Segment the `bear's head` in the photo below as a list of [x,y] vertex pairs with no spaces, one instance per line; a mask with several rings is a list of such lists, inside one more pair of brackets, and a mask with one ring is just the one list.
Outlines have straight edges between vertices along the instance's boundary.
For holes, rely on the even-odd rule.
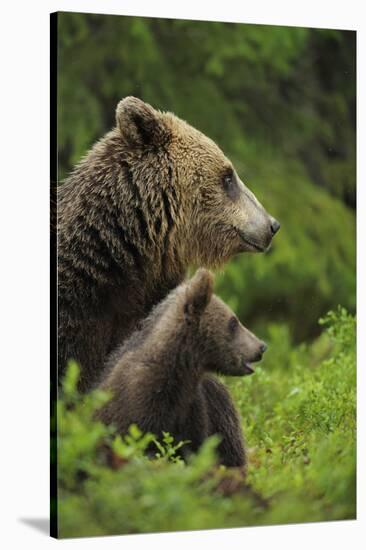
[[174,224],[174,234],[179,245],[175,249],[183,250],[186,260],[196,265],[212,267],[222,264],[235,254],[242,252],[264,252],[281,225],[269,215],[253,194],[240,179],[231,162],[213,141],[181,119],[170,113],[159,112],[149,105],[134,97],[127,97],[118,104],[116,114],[117,126],[129,157],[130,165],[135,167],[136,177],[143,180],[149,203],[153,205],[158,204],[160,192],[161,210],[165,212],[167,220],[158,226]]
[[211,273],[204,269],[199,269],[191,280],[187,283],[183,300],[183,308],[185,321],[193,335],[193,341],[197,343],[199,351],[199,360],[206,370],[213,371],[228,375],[241,376],[254,373],[252,364],[260,360],[267,347],[265,343],[243,326],[230,308],[219,298],[213,294],[213,278]]

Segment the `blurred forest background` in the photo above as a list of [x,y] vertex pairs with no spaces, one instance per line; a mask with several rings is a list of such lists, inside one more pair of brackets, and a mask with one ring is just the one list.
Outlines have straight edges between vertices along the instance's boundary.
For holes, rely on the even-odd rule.
[[356,267],[355,209],[356,203],[355,144],[356,114],[356,37],[355,32],[269,26],[67,13],[58,14],[58,184],[96,141],[115,124],[115,107],[123,96],[136,95],[161,110],[170,110],[215,140],[234,164],[240,176],[282,225],[269,253],[237,256],[216,277],[216,290],[250,328],[269,343],[269,349],[252,377],[225,379],[240,412],[249,455],[248,482],[268,502],[264,508],[241,488],[230,497],[217,493],[210,478],[215,458],[211,440],[187,466],[175,457],[175,443],[167,435],[155,461],[141,456],[150,436],[133,427],[125,439],[94,420],[93,413],[106,397],[95,393],[80,397],[76,392],[77,365],[71,365],[57,407],[57,445],[53,445],[52,461],[58,464],[58,497],[51,500],[52,518],[59,517],[59,535],[63,537],[350,519],[356,515],[356,352],[355,345]]
[[59,158],[59,180],[63,179],[93,143],[115,124],[115,107],[123,96],[134,95],[162,110],[170,110],[215,140],[233,162],[240,176],[282,225],[269,254],[252,256],[244,255],[233,259],[217,279],[217,290],[247,324],[265,335],[269,321],[285,323],[295,341],[307,340],[318,335],[318,318],[339,303],[355,312],[355,214],[356,192],[355,156],[355,111],[356,37],[355,32],[270,26],[69,13],[60,13],[59,18],[58,86]]

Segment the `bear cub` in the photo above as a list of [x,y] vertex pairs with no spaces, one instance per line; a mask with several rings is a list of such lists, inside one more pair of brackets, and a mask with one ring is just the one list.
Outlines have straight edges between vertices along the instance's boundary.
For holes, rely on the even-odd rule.
[[252,363],[260,360],[267,346],[240,323],[234,314],[213,292],[213,277],[209,271],[200,268],[192,279],[182,284],[174,290],[155,308],[137,331],[111,356],[99,387],[112,393],[112,398],[98,413],[99,418],[106,423],[113,423],[123,435],[134,422],[144,432],[151,432],[160,437],[163,431],[169,432],[177,440],[190,441],[181,448],[183,457],[197,451],[207,436],[218,434],[221,440],[218,448],[219,462],[229,467],[246,467],[246,457],[239,416],[227,388],[213,373],[238,376],[253,374]]

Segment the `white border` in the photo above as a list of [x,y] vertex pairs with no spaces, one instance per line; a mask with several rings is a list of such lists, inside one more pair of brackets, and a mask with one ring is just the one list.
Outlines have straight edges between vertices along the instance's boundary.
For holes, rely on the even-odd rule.
[[49,12],[58,10],[245,22],[351,29],[358,29],[358,155],[359,159],[358,176],[358,305],[359,335],[365,334],[365,293],[360,284],[366,279],[363,250],[365,246],[365,162],[362,154],[365,150],[365,109],[360,99],[366,97],[365,72],[360,69],[365,65],[365,23],[361,0],[350,0],[346,3],[327,0],[308,0],[300,4],[289,0],[242,2],[235,0],[195,2],[191,0],[176,4],[159,0],[67,0],[34,2],[14,0],[2,7],[0,24],[1,110],[0,126],[1,146],[0,217],[1,257],[1,358],[0,417],[2,421],[0,483],[1,505],[1,541],[4,548],[36,548],[40,550],[55,543],[82,548],[117,547],[182,548],[195,543],[216,546],[293,549],[330,547],[334,549],[347,547],[360,548],[362,537],[365,541],[365,492],[360,489],[366,487],[364,434],[365,340],[359,337],[358,381],[359,393],[358,431],[359,435],[359,502],[358,521],[189,533],[84,539],[56,542],[23,522],[21,518],[44,518],[48,516],[48,456],[49,400],[48,396],[49,358],[49,263],[48,242],[49,130]]

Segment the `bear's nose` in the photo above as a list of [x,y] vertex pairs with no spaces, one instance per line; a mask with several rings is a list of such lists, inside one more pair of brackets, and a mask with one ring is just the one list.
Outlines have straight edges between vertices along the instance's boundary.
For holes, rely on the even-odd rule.
[[278,231],[280,228],[280,224],[276,219],[272,218],[271,219],[271,229],[272,235],[275,235]]

